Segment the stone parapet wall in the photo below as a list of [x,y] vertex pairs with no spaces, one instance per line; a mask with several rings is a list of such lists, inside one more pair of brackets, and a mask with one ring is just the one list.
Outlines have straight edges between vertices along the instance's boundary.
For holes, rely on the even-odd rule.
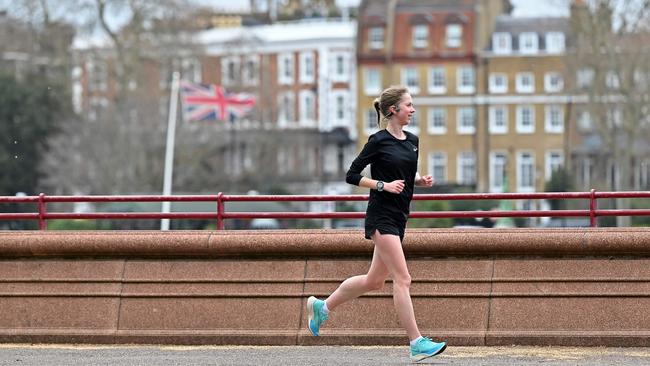
[[[193,344],[263,344],[274,345],[313,344],[404,344],[406,338],[393,309],[390,279],[383,288],[339,307],[323,329],[321,337],[312,337],[306,329],[305,303],[307,295],[327,296],[344,278],[367,271],[373,248],[360,231],[322,230],[296,230],[292,231],[135,232],[0,232],[0,342],[134,343]],[[417,319],[423,334],[459,345],[503,345],[508,344],[650,346],[650,230],[640,229],[409,229],[404,244],[413,281],[411,291]]]

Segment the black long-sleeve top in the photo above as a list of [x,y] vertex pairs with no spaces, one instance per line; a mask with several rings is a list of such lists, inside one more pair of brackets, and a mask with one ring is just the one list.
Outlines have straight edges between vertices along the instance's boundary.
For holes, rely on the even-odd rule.
[[371,163],[371,175],[372,179],[383,181],[387,183],[399,179],[404,180],[405,186],[400,195],[384,191],[371,190],[368,203],[367,216],[372,215],[382,216],[387,215],[394,218],[403,215],[403,219],[407,218],[410,211],[410,203],[413,195],[415,179],[417,168],[419,138],[415,135],[404,130],[407,139],[399,140],[392,135],[385,128],[370,136],[367,142],[358,156],[352,163],[346,175],[346,182],[358,186],[362,177],[361,172],[367,165]]

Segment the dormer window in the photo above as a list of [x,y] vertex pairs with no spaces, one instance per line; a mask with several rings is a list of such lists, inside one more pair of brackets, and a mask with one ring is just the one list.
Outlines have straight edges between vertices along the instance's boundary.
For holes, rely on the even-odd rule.
[[520,53],[525,54],[534,54],[538,52],[538,37],[536,33],[530,32],[524,32],[519,35],[519,49]]
[[565,48],[565,37],[563,33],[559,32],[550,32],[545,34],[546,51],[547,53],[556,54],[560,54],[564,52]]
[[414,25],[412,29],[412,42],[413,48],[426,48],[428,45],[428,26],[424,24],[419,25]]
[[511,51],[511,34],[503,32],[493,33],[492,44],[493,42],[493,52],[496,54],[509,54]]
[[372,49],[382,49],[384,46],[384,28],[382,27],[373,27],[369,29],[369,48]]

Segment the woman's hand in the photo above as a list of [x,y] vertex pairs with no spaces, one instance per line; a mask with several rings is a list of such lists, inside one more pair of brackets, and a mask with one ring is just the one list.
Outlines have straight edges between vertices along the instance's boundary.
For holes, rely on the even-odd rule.
[[404,180],[396,180],[391,182],[387,183],[384,184],[384,191],[387,191],[391,193],[398,194],[402,192],[404,188],[405,185]]
[[421,176],[420,179],[415,182],[415,185],[421,187],[432,187],[434,181],[431,175],[423,175],[425,176]]

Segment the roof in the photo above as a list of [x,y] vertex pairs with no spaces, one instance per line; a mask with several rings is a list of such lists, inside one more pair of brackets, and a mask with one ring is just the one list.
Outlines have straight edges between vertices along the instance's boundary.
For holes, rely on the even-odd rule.
[[198,38],[199,42],[204,44],[217,43],[221,43],[243,39],[256,39],[264,43],[311,40],[320,39],[348,39],[352,40],[356,35],[356,21],[330,20],[319,19],[294,22],[276,23],[269,25],[260,25],[244,27],[206,30],[198,34]]
[[[494,33],[509,33],[512,37],[512,50],[519,50],[519,41],[518,36],[522,33],[536,33],[538,37],[538,46],[540,50],[546,49],[546,41],[544,34],[551,32],[560,32],[566,35],[570,32],[569,18],[565,17],[515,17],[507,15],[501,15],[496,18]],[[488,49],[492,49],[491,41]],[[569,37],[565,37],[568,42]]]

